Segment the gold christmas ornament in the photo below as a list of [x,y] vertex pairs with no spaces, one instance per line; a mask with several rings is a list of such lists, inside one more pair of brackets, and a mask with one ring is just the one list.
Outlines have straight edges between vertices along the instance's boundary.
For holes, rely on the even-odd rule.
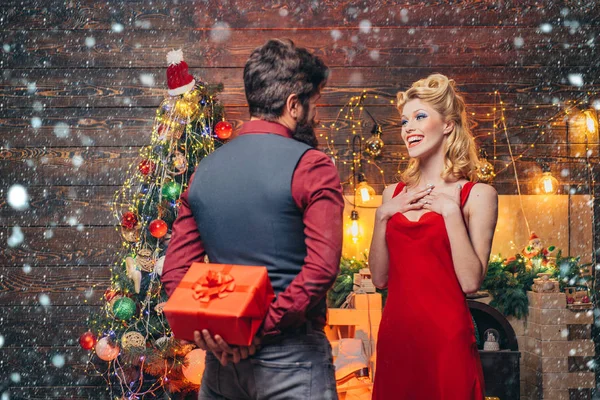
[[152,257],[152,251],[148,248],[144,248],[139,250],[137,254],[136,260],[141,269],[146,272],[152,272],[154,269],[154,261]]
[[372,136],[366,141],[365,146],[365,150],[370,156],[374,158],[379,156],[383,149],[385,144],[381,138],[382,131],[379,125],[375,125]]
[[138,332],[134,331],[131,331],[124,334],[121,339],[121,345],[124,350],[128,350],[132,348],[145,348],[145,344],[146,342],[144,336]]
[[138,223],[134,228],[130,229],[121,226],[121,234],[124,239],[128,242],[131,243],[135,243],[139,241],[140,239],[140,235],[142,227],[141,223]]
[[496,175],[494,170],[494,166],[486,159],[480,159],[480,163],[477,169],[477,176],[479,180],[484,183],[489,183],[494,179]]
[[183,153],[176,151],[171,157],[169,164],[167,168],[167,172],[172,175],[175,176],[183,174],[187,170],[188,164],[186,158]]

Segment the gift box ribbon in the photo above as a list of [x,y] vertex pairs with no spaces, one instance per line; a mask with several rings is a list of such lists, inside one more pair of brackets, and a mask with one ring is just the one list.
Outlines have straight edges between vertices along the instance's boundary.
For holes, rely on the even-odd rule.
[[227,265],[220,271],[216,271],[211,269],[194,282],[181,282],[180,287],[194,290],[193,298],[206,305],[213,299],[226,297],[233,292],[247,292],[250,290],[250,286],[246,285],[236,285],[234,277],[230,273],[232,266]]

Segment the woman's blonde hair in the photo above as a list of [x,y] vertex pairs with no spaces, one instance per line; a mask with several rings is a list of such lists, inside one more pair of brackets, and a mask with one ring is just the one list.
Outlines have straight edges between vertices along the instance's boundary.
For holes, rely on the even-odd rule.
[[[479,164],[477,149],[469,127],[464,101],[461,95],[457,93],[454,81],[441,74],[433,74],[416,82],[406,91],[397,93],[397,108],[400,114],[407,101],[414,99],[419,99],[425,102],[441,115],[445,122],[454,121],[454,129],[448,136],[445,146],[444,170],[440,176],[444,179],[456,180],[464,178],[474,182],[477,178],[477,168]],[[420,178],[419,159],[411,158],[407,168],[400,175],[403,182],[409,186],[417,183]]]

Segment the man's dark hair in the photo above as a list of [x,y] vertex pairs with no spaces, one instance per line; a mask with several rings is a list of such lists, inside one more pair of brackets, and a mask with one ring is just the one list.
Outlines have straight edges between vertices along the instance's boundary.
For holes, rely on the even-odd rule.
[[329,71],[324,62],[318,57],[313,55],[303,48],[296,47],[291,40],[272,39],[262,46],[255,49],[250,56],[244,68],[244,86],[251,116],[271,121],[281,117],[288,97],[292,94],[296,94],[305,112],[307,112],[310,97],[317,93],[326,83]]

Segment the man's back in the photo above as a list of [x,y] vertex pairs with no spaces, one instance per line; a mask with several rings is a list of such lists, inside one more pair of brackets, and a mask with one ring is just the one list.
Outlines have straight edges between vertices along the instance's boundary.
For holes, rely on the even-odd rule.
[[210,262],[222,264],[261,265],[268,267],[270,280],[276,293],[283,291],[300,271],[306,255],[303,214],[294,201],[291,188],[294,171],[300,159],[310,146],[276,134],[243,134],[202,160],[196,170],[195,177],[189,189],[189,203],[200,232]]

